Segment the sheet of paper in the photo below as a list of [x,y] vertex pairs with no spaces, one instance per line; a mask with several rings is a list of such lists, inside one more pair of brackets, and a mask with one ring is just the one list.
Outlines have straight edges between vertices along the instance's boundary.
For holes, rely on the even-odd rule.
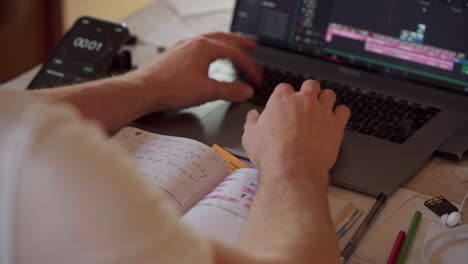
[[229,32],[232,20],[233,10],[229,9],[231,10],[226,11],[209,14],[207,15],[184,18],[184,22],[191,28],[199,34],[203,34],[211,32]]
[[[247,216],[257,190],[258,180],[258,171],[255,169],[237,169],[222,183],[210,193],[206,197],[183,216],[183,221],[194,228],[194,229],[210,238],[231,246],[236,242],[244,220]],[[329,196],[330,212],[333,219],[337,220],[336,227],[338,232],[339,221],[346,216],[343,214],[352,214],[354,206],[350,202]]]
[[148,179],[153,182],[156,188],[160,188],[167,199],[174,208],[181,213],[186,211],[205,196],[221,182],[228,174],[224,161],[213,149],[199,142],[193,140],[175,137],[165,136],[147,132],[138,128],[128,127],[122,130],[110,140],[116,143],[123,147],[136,162],[138,167],[143,175]]
[[164,23],[156,27],[154,31],[143,37],[145,41],[155,45],[164,47],[169,48],[176,44],[178,41],[194,37],[197,34],[192,30],[178,17],[173,17]]
[[208,14],[223,11],[229,10],[234,8],[235,0],[165,0],[179,15],[183,17],[196,16]]
[[221,157],[224,160],[230,174],[232,174],[235,170],[245,168],[250,168],[249,166],[242,161],[237,158],[221,147],[215,144],[212,147]]
[[258,179],[258,173],[256,169],[238,169],[215,189],[183,216],[182,220],[196,230],[210,238],[228,245],[234,245],[241,230],[241,227],[248,213],[257,189]]

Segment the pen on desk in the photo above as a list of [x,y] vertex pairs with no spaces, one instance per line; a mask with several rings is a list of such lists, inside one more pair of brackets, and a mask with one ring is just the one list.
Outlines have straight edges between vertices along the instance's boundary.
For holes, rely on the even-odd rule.
[[397,260],[400,250],[404,242],[406,235],[407,234],[403,231],[400,231],[396,239],[391,253],[387,262],[387,264],[395,264]]
[[341,253],[341,257],[340,259],[341,263],[346,263],[354,252],[360,241],[364,236],[374,221],[385,204],[387,198],[385,194],[381,193],[378,197],[376,201],[364,220],[361,224],[358,229],[354,234],[344,249]]
[[357,221],[359,219],[363,212],[360,210],[359,210],[355,212],[351,218],[337,233],[338,238],[341,239],[352,227]]
[[398,256],[397,262],[395,263],[400,264],[404,264],[409,253],[410,249],[418,228],[421,218],[422,215],[420,211],[416,211],[413,218],[410,226],[407,232],[407,235],[401,250]]

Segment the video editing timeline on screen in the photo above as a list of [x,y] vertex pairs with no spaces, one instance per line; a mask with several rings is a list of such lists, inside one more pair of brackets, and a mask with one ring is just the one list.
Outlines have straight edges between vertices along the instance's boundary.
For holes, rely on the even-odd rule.
[[[413,32],[409,32],[403,29],[400,38],[391,37],[344,25],[336,24],[331,24],[328,31],[326,39],[327,42],[332,42],[334,36],[338,36],[362,42],[364,46],[364,50],[367,52],[395,58],[425,65],[435,68],[442,69],[448,71],[453,71],[457,55],[454,51],[447,50],[425,45],[422,43],[424,35]],[[425,25],[419,23],[418,28],[425,28]],[[464,57],[463,53],[457,56]]]
[[265,44],[327,58],[337,58],[337,62],[345,62],[374,71],[386,72],[393,75],[439,86],[448,87],[461,92],[468,92],[468,37],[461,33],[462,25],[468,25],[468,0],[306,0],[286,1],[276,0],[246,0],[238,2],[236,18],[232,30],[259,38]]
[[[370,67],[382,67],[387,71],[404,76],[410,76],[444,86],[448,86],[458,90],[468,92],[468,62],[465,55],[468,50],[468,38],[460,34],[460,26],[468,24],[468,1],[440,0],[429,1],[415,0],[388,0],[384,1],[364,0],[349,1],[343,0],[336,0],[332,19],[327,31],[325,51],[334,55],[366,63]],[[366,9],[356,8],[358,4]],[[352,16],[348,10],[353,10]]]

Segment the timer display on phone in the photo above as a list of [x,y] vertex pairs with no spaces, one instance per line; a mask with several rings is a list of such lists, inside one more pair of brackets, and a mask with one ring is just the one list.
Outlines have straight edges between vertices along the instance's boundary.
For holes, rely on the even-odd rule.
[[107,76],[110,72],[113,59],[128,38],[129,34],[128,30],[124,25],[112,23],[89,17],[82,17],[76,21],[72,28],[66,33],[61,42],[28,87],[28,89],[34,89],[49,88],[63,85],[79,83]]

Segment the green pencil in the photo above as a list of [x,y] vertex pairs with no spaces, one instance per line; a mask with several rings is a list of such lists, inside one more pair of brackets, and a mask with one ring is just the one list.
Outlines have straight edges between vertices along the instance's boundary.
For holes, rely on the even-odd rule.
[[416,211],[413,218],[410,226],[407,232],[407,235],[403,245],[400,252],[396,263],[398,264],[402,264],[406,263],[406,259],[408,255],[413,241],[417,231],[421,218],[422,215],[420,211]]

